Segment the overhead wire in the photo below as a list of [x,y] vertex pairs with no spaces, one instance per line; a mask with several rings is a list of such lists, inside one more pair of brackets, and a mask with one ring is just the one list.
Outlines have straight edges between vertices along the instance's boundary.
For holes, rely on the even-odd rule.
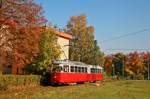
[[136,49],[130,48],[132,49],[104,49],[107,50],[118,51],[118,50],[129,51],[133,50],[144,51],[150,51],[150,48],[146,49]]
[[146,28],[138,31],[129,33],[115,37],[101,41],[100,43],[103,43],[108,42],[122,38],[129,36],[130,36],[142,33],[148,31],[150,31],[150,28]]
[[[101,41],[100,43],[103,43],[112,41],[123,38],[125,37],[134,35],[142,33],[148,31],[150,31],[150,28],[146,28],[138,31],[125,34],[115,37]],[[121,48],[117,49],[109,48],[111,49],[104,49],[106,50],[119,51],[129,51],[133,50],[136,51],[134,50],[143,51],[150,51],[149,47],[148,49],[142,48],[144,49],[132,49],[134,48],[126,49],[119,49]]]

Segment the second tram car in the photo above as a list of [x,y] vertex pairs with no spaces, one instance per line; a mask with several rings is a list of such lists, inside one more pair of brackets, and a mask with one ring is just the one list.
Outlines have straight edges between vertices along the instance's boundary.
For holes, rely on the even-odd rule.
[[102,67],[98,66],[88,65],[81,62],[71,61],[55,61],[53,66],[50,66],[48,70],[49,70],[48,75],[49,75],[48,82],[55,84],[59,84],[72,83],[79,83],[90,82],[94,82],[102,80]]

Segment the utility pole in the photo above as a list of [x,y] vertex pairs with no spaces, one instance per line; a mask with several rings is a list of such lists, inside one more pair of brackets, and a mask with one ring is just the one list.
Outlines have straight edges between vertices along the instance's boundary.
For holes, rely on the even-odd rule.
[[150,72],[149,74],[150,70],[149,72],[150,66],[150,57],[148,60],[148,80],[150,80]]
[[124,80],[124,72],[125,62],[123,58],[123,65],[122,63],[123,68],[122,69],[122,74]]
[[96,58],[96,48],[97,40],[94,40],[94,65],[96,66],[97,65]]
[[113,70],[113,79],[115,76],[115,68],[114,64],[112,64]]

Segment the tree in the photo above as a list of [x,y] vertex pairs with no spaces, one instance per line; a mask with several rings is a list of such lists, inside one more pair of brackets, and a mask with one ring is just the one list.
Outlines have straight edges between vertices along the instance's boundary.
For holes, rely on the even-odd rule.
[[[3,0],[2,5],[0,11],[0,49],[1,53],[3,52],[7,53],[7,52],[11,51],[10,55],[9,55],[5,57],[11,56],[13,58],[8,58],[13,60],[13,65],[22,65],[30,63],[37,55],[37,54],[39,51],[38,47],[38,43],[40,38],[40,34],[43,29],[41,27],[46,21],[44,17],[42,15],[42,7],[37,4],[32,0]],[[3,55],[0,55],[0,56],[4,61]]]
[[111,60],[113,60],[113,56],[111,55],[109,55],[105,57],[104,65],[104,69],[105,73],[109,76],[111,76],[113,72],[113,68],[112,65],[113,61]]
[[150,52],[144,52],[146,53],[141,53],[142,59],[143,57],[143,62],[145,71],[144,76],[145,79],[150,79],[149,76],[150,78]]
[[57,43],[57,35],[55,30],[51,28],[48,29],[44,32],[42,33],[40,41],[40,52],[37,58],[36,57],[36,61],[35,59],[32,64],[28,65],[26,69],[29,71],[27,72],[36,73],[41,73],[39,72],[45,69],[49,66],[52,65],[52,61],[57,60],[59,57],[61,52],[60,51],[60,47]]
[[129,53],[127,56],[126,65],[125,66],[125,70],[127,74],[127,76],[129,76],[133,79],[144,79],[144,68],[143,59],[139,53],[135,52],[133,53]]
[[10,24],[14,25],[14,22],[17,26],[17,28],[27,27],[31,27],[43,24],[44,22],[45,24],[45,19],[42,15],[42,7],[35,3],[34,0],[3,0],[1,9],[0,10],[0,21],[1,25],[3,24],[7,24],[11,25]]
[[114,55],[113,62],[115,70],[115,75],[122,76],[124,76],[124,67],[125,59],[125,55],[122,53],[117,53]]
[[[93,53],[98,53],[93,51],[97,45],[95,47],[94,42],[94,27],[92,26],[87,26],[87,20],[85,15],[81,15],[79,16],[72,16],[67,25],[67,27],[65,31],[71,34],[72,36],[73,34],[73,38],[70,43],[71,44],[69,53],[70,57],[71,60],[84,62],[90,64],[95,64],[94,59],[93,61],[93,56],[95,60],[96,59],[93,55]],[[95,51],[99,51],[100,50],[95,50]]]
[[91,64],[102,66],[104,65],[104,53],[100,51],[100,47],[97,45],[97,41],[95,39],[94,43],[94,47],[92,51],[92,55],[90,59],[91,60]]

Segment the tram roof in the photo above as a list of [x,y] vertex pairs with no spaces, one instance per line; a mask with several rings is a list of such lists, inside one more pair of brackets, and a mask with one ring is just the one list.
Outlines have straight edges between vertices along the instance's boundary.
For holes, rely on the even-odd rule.
[[82,62],[73,61],[67,60],[58,60],[53,62],[55,64],[63,64],[76,65],[88,65]]
[[67,60],[57,60],[52,63],[57,64],[64,64],[71,65],[82,66],[86,66],[87,68],[87,66],[92,68],[93,67],[99,68],[102,69],[102,67],[101,66],[97,66],[86,64],[82,62],[73,61]]

